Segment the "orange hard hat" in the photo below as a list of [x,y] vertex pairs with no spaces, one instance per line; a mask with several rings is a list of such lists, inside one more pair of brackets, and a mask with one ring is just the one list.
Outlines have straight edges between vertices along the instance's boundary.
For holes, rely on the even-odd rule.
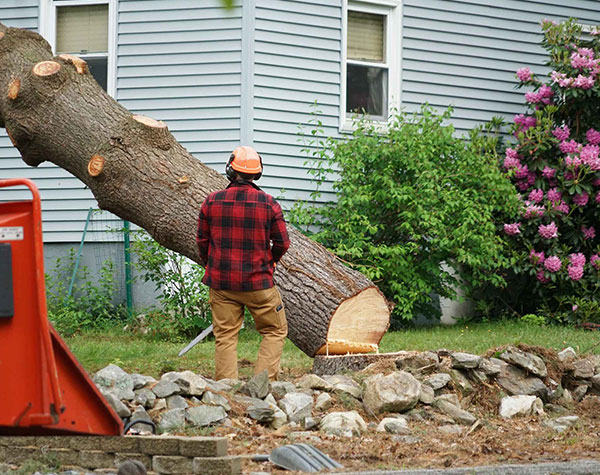
[[239,146],[232,152],[230,162],[233,169],[238,172],[249,174],[257,174],[262,172],[262,162],[261,158],[254,148],[247,146]]

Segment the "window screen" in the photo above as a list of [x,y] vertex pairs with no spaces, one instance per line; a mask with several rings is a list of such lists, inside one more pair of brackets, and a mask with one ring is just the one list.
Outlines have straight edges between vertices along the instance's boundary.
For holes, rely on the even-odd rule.
[[91,53],[108,52],[108,4],[101,5],[65,6],[57,7],[56,42],[56,50],[57,54],[64,53],[72,53],[80,55]]
[[347,59],[372,62],[385,62],[385,53],[385,15],[372,14],[354,11],[348,11]]

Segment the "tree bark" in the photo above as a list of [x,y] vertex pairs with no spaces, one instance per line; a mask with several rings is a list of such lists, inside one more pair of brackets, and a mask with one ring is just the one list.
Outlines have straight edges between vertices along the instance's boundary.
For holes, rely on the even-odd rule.
[[[33,166],[49,161],[67,170],[88,186],[102,208],[147,230],[159,243],[198,262],[198,255],[195,237],[199,207],[209,193],[223,188],[229,183],[219,173],[204,165],[175,140],[164,123],[147,117],[133,115],[108,95],[90,75],[84,61],[71,55],[53,56],[49,45],[40,35],[29,31],[6,27],[0,23],[0,127],[5,127],[13,143],[27,164]],[[289,325],[289,338],[307,354],[375,350],[389,323],[389,310],[386,300],[373,283],[363,275],[347,267],[323,247],[290,228],[291,248],[276,268],[275,280],[282,293]]]

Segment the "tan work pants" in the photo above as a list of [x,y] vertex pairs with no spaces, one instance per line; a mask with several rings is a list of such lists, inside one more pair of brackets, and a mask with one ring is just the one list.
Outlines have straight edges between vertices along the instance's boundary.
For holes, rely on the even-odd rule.
[[235,291],[210,289],[209,298],[216,342],[215,347],[215,376],[216,380],[227,378],[238,379],[237,347],[239,331],[243,322],[244,312],[244,305],[248,308],[255,322],[256,327],[262,338],[255,366],[255,374],[267,369],[270,380],[277,379],[283,347],[288,328],[282,301],[278,289],[274,287],[269,289],[254,291]]

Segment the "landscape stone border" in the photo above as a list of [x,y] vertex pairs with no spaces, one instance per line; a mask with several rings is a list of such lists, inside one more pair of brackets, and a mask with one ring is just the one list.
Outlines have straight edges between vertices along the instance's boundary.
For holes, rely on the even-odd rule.
[[241,473],[241,457],[227,455],[228,439],[224,437],[143,436],[0,436],[0,461],[5,463],[19,465],[32,460],[43,462],[50,460],[64,467],[68,466],[73,470],[89,470],[115,472],[119,464],[126,460],[140,460],[152,472],[160,475],[181,474],[229,474],[233,475]]

